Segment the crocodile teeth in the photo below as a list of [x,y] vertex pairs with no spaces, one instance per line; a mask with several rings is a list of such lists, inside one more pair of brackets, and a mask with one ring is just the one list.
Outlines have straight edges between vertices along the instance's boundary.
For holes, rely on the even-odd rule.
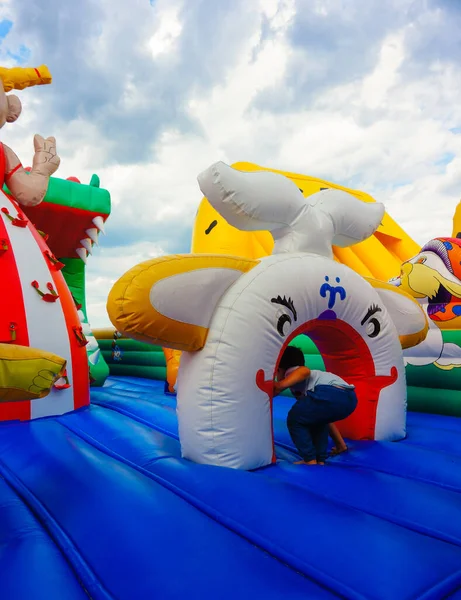
[[96,228],[104,234],[105,234],[104,225],[104,221],[102,217],[100,216],[96,216],[92,221]]
[[96,351],[99,347],[98,343],[96,339],[93,335],[85,335],[87,342],[88,342],[86,346],[87,352],[90,351]]
[[86,265],[87,262],[87,251],[83,248],[77,248],[76,251],[77,254]]
[[85,233],[87,234],[87,235],[91,240],[94,244],[98,245],[98,229],[96,228],[89,228],[91,229],[87,229]]
[[99,347],[95,352],[88,357],[89,362],[93,365],[97,365],[96,364],[98,361],[100,356],[100,352]]
[[90,324],[86,322],[82,322],[82,331],[83,333],[86,337],[91,336],[92,336],[92,330]]
[[86,249],[88,254],[92,254],[92,246],[91,241],[89,238],[85,238],[81,240],[80,239],[80,244]]

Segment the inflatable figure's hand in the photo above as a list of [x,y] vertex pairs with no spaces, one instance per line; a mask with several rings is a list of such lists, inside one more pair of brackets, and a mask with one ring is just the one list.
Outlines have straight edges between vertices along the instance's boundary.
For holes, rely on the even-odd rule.
[[49,137],[45,139],[37,133],[34,137],[34,145],[35,153],[33,159],[33,170],[34,172],[44,176],[49,177],[58,169],[60,163],[60,159],[56,151],[56,141],[54,137]]
[[0,343],[0,402],[12,402],[28,400],[33,400],[47,396],[58,378],[65,372],[67,361],[63,358],[40,349],[12,344]]
[[52,387],[59,376],[58,376],[50,370],[43,369],[36,373],[36,374],[32,381],[32,382],[28,389],[30,392],[38,397],[41,397],[48,394],[49,391]]

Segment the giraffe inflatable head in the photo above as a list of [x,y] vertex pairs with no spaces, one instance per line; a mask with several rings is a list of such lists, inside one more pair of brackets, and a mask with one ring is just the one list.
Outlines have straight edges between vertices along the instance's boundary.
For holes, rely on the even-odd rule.
[[183,351],[177,380],[177,407],[182,455],[196,462],[246,469],[264,466],[275,460],[272,427],[272,386],[279,359],[287,344],[298,335],[308,335],[320,350],[327,370],[334,372],[356,386],[359,403],[354,414],[339,425],[344,435],[356,439],[398,440],[405,436],[406,408],[406,387],[402,349],[419,343],[427,333],[427,319],[416,300],[398,288],[386,283],[365,279],[347,267],[333,260],[332,245],[346,247],[366,239],[377,229],[384,214],[383,204],[365,204],[345,192],[329,189],[306,198],[288,178],[272,172],[242,173],[223,163],[216,163],[198,176],[199,187],[212,205],[230,225],[246,231],[270,230],[275,242],[272,255],[256,261],[230,256],[203,254],[176,255],[157,258],[137,265],[116,282],[108,297],[108,312],[114,326],[128,336]]

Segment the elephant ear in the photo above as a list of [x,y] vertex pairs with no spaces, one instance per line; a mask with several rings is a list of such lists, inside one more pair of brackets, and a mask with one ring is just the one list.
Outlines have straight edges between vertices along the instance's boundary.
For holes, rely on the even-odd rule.
[[378,294],[397,330],[402,348],[405,349],[413,347],[424,341],[427,335],[429,328],[429,324],[425,312],[415,298],[400,288],[394,285],[370,278],[366,278]]
[[202,192],[216,211],[232,226],[242,231],[274,231],[287,226],[294,222],[306,205],[306,201],[301,191],[292,180],[280,174],[268,171],[242,172],[222,162],[216,162],[200,174],[197,179]]
[[111,322],[118,331],[131,338],[173,349],[192,352],[203,348],[207,337],[209,325],[219,300],[228,288],[243,274],[255,267],[259,261],[221,255],[189,254],[166,256],[154,259],[141,263],[130,270],[115,283],[108,297],[107,309]]
[[19,117],[22,111],[22,105],[19,97],[13,94],[11,94],[6,96],[7,100],[8,110],[6,120],[8,123],[12,123],[16,121]]

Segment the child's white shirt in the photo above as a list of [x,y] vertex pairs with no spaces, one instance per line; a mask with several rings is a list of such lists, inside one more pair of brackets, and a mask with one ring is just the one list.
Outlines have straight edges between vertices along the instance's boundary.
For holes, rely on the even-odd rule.
[[[290,387],[290,390],[294,396],[299,395],[305,396],[307,392],[314,390],[317,385],[332,385],[348,389],[354,389],[355,386],[348,383],[338,376],[332,373],[318,370],[311,370],[309,378],[302,381],[295,385]],[[293,367],[286,370],[285,377],[299,368],[300,367]]]

